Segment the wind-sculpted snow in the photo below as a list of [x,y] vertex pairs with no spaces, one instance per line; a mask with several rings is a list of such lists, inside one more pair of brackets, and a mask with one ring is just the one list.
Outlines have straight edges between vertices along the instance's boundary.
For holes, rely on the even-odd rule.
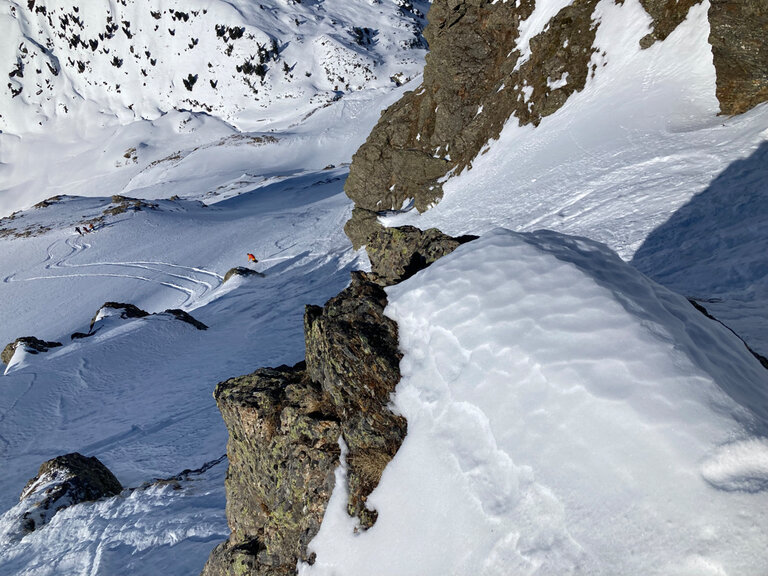
[[768,524],[768,473],[764,435],[768,430],[768,375],[737,338],[698,312],[683,298],[647,280],[600,243],[549,232],[522,235],[501,229],[463,246],[389,292],[388,314],[398,322],[403,357],[394,406],[408,419],[408,436],[368,501],[380,512],[375,528],[361,535],[343,514],[343,497],[335,492],[320,533],[311,546],[318,556],[315,565],[301,567],[301,574],[576,574],[764,574],[768,568],[764,539]]

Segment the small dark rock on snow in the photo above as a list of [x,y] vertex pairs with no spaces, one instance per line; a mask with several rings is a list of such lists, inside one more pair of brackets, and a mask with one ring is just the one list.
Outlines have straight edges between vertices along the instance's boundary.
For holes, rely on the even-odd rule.
[[263,277],[265,275],[253,269],[239,266],[231,269],[225,274],[223,282],[226,282],[234,276],[241,276],[245,277],[250,276],[259,276]]
[[34,354],[46,352],[52,348],[62,346],[60,342],[52,342],[44,341],[32,336],[17,338],[14,342],[10,343],[5,347],[0,355],[0,360],[6,365],[8,365],[16,350],[19,346],[23,346],[29,354]]

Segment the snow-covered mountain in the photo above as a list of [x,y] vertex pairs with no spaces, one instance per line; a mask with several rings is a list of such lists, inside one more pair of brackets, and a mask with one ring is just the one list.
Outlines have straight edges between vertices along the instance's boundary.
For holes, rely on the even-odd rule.
[[173,109],[203,111],[243,129],[258,126],[276,117],[288,115],[297,118],[352,91],[405,82],[418,71],[422,36],[424,2],[301,2],[285,1],[143,2],[132,0],[85,3],[37,0],[24,2],[2,1],[2,69],[8,73],[8,86],[0,95],[4,132],[18,133],[69,113],[87,102],[100,110],[123,120],[154,119]]
[[[9,77],[0,94],[0,141],[4,155],[0,169],[0,214],[7,214],[56,194],[104,196],[123,193],[159,178],[144,172],[176,166],[195,148],[230,147],[224,138],[254,134],[256,143],[264,132],[284,131],[301,132],[305,119],[339,100],[357,108],[360,94],[387,93],[420,73],[426,47],[421,35],[428,1],[295,2],[286,0],[197,2],[149,2],[129,0],[83,3],[51,1],[21,2],[2,0],[0,7],[0,67]],[[339,163],[351,155],[336,135],[333,148],[343,150],[328,163]],[[344,131],[363,140],[369,127]],[[243,175],[256,160],[248,159],[233,178]],[[315,132],[310,137],[325,147],[322,137]],[[362,96],[367,108],[371,96]],[[350,121],[340,114],[338,122]]]
[[[417,83],[437,78],[446,86],[472,76],[472,68],[421,73],[425,49],[420,33],[428,3],[392,1],[132,2],[1,1],[0,60],[9,73],[8,91],[1,95],[0,347],[30,335],[59,347],[10,346],[0,387],[0,574],[199,574],[214,547],[228,538],[254,573],[348,574],[596,574],[765,575],[768,571],[768,372],[753,352],[768,354],[765,183],[768,109],[764,103],[740,116],[721,116],[708,10],[724,2],[676,3],[675,27],[662,28],[663,2],[436,2],[435,34],[446,40],[457,27],[513,42],[521,67],[535,55],[543,34],[566,34],[557,50],[588,40],[590,74],[560,102],[565,76],[507,87],[533,99],[526,109],[547,111],[525,126],[457,90],[475,128],[495,114],[481,152],[449,174],[386,174],[391,164],[424,152],[411,144],[452,132],[454,116],[431,106],[408,109],[426,90]],[[212,394],[216,383],[267,366],[294,365],[305,357],[304,304],[321,304],[348,285],[350,271],[377,265],[343,235],[354,206],[343,190],[353,155],[389,105],[399,114],[380,156],[366,148],[355,159],[355,187],[367,182],[372,196],[399,200],[373,219],[390,226],[410,225],[481,236],[387,290],[386,315],[398,323],[401,379],[388,405],[408,422],[407,436],[364,504],[378,516],[367,531],[349,513],[348,480],[360,465],[351,443],[340,438],[331,501],[287,503],[324,519],[301,562],[273,567],[273,553],[225,508],[227,430]],[[19,502],[22,491],[44,461],[73,451],[99,458],[124,486],[120,495],[72,505],[50,514],[41,491]],[[401,200],[400,181],[439,179],[443,197],[427,206]],[[457,44],[456,62],[522,69],[478,56],[498,45]],[[498,78],[478,68],[474,80],[496,95]],[[281,520],[265,501],[250,517]],[[454,152],[443,148],[430,155],[444,169]],[[55,490],[50,475],[27,489]],[[408,277],[428,259],[408,258]],[[490,25],[481,27],[471,11],[479,6]],[[581,17],[600,26],[569,30]],[[521,10],[518,20],[497,20],[509,10]],[[545,66],[558,68],[556,49]]]

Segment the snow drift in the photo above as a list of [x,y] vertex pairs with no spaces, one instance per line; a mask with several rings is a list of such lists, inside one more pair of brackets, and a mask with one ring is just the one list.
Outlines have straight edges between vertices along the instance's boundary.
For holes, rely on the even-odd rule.
[[763,538],[768,528],[768,442],[768,376],[734,334],[696,311],[685,299],[651,282],[598,242],[547,232],[521,234],[500,229],[461,247],[425,271],[389,290],[388,314],[398,322],[404,355],[394,405],[408,420],[408,436],[368,502],[380,512],[376,526],[360,535],[346,514],[338,483],[322,529],[312,546],[317,553],[316,565],[301,567],[301,574],[427,574],[764,574],[768,567]]

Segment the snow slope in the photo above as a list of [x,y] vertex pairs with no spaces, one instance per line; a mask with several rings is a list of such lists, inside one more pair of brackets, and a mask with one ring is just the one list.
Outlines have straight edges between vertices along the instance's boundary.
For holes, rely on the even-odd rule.
[[[0,540],[5,530],[0,572],[47,574],[74,573],[112,574],[128,557],[133,570],[118,573],[152,573],[159,562],[171,574],[193,574],[200,570],[214,543],[227,536],[223,497],[223,464],[176,490],[162,486],[125,493],[116,500],[78,506],[23,541],[12,538],[21,509],[12,507],[22,487],[45,459],[74,451],[96,456],[112,470],[124,486],[134,488],[158,478],[167,478],[219,458],[225,451],[227,433],[211,393],[217,381],[275,363],[294,363],[303,357],[302,315],[305,302],[321,303],[344,287],[358,261],[341,229],[350,205],[341,191],[346,168],[301,175],[252,190],[209,207],[187,201],[157,201],[157,207],[108,215],[89,235],[79,236],[72,230],[76,222],[114,206],[109,199],[66,198],[17,219],[41,219],[57,227],[39,236],[3,240],[2,270],[16,269],[3,283],[3,340],[33,332],[65,344],[44,355],[15,355],[4,376],[0,407],[0,452],[5,472],[0,480],[0,504],[8,513],[0,522]],[[165,314],[136,319],[97,316],[94,336],[70,341],[70,332],[87,332],[89,323],[105,300],[131,302],[153,313],[180,306],[209,327],[204,332]],[[245,263],[246,251],[257,254],[259,275],[222,281],[227,268]]]
[[[766,190],[760,179],[763,144],[768,138],[768,107],[763,105],[741,117],[719,117],[711,50],[708,42],[707,1],[693,7],[686,21],[665,40],[644,51],[639,48],[639,39],[649,32],[650,19],[636,0],[619,3],[600,1],[595,12],[602,22],[596,36],[598,73],[556,113],[543,119],[539,127],[520,127],[514,118],[509,120],[498,141],[489,142],[486,150],[474,160],[472,169],[449,179],[444,185],[444,199],[422,215],[414,211],[384,219],[388,225],[411,224],[424,228],[436,226],[451,234],[480,233],[502,226],[521,231],[548,229],[594,238],[608,245],[629,261],[653,231],[666,225],[667,234],[683,234],[682,219],[664,224],[689,201],[697,207],[697,217],[709,213],[708,225],[693,224],[696,234],[685,242],[661,247],[661,239],[645,245],[637,263],[646,274],[654,275],[668,269],[666,260],[683,248],[685,262],[673,280],[667,271],[657,278],[689,297],[718,301],[717,310],[738,333],[748,336],[753,347],[768,354],[768,341],[760,327],[768,322],[768,279],[766,265],[753,262],[747,270],[741,263],[764,259],[759,222],[763,222]],[[721,221],[724,206],[738,214]],[[748,230],[739,227],[745,216],[753,221]],[[689,274],[687,265],[698,266],[695,278]],[[706,265],[715,252],[715,266]]]
[[388,314],[398,322],[404,356],[393,406],[408,419],[408,436],[368,502],[380,512],[375,527],[360,535],[345,511],[346,497],[338,482],[330,510],[313,545],[318,562],[301,568],[300,574],[596,574],[720,574],[763,575],[768,569],[765,536],[768,526],[768,374],[731,332],[697,312],[685,299],[646,279],[601,243],[551,232],[521,234],[499,229],[459,249],[416,276],[389,290]]
[[[158,173],[175,166],[188,171],[191,163],[202,169],[210,159],[204,150],[232,148],[229,137],[258,136],[276,131],[304,133],[307,119],[335,108],[338,122],[353,122],[350,116],[377,112],[386,102],[370,104],[420,73],[426,49],[421,34],[428,2],[327,0],[323,2],[287,2],[282,0],[193,2],[139,2],[128,0],[85,4],[62,0],[0,1],[0,67],[9,75],[9,82],[0,92],[0,144],[4,153],[0,166],[0,214],[8,214],[56,194],[107,196],[137,187],[134,177],[145,184],[157,184]],[[326,142],[318,132],[329,128],[338,154],[326,154],[332,164],[347,161],[371,128],[359,123],[340,132],[329,123],[321,122],[310,131],[320,147]],[[254,155],[239,165],[239,177],[254,163]],[[313,159],[307,157],[304,168],[314,168]],[[339,113],[349,99],[350,113]],[[240,147],[240,160],[248,147]],[[344,144],[353,137],[351,150]],[[188,157],[202,148],[204,153]]]

